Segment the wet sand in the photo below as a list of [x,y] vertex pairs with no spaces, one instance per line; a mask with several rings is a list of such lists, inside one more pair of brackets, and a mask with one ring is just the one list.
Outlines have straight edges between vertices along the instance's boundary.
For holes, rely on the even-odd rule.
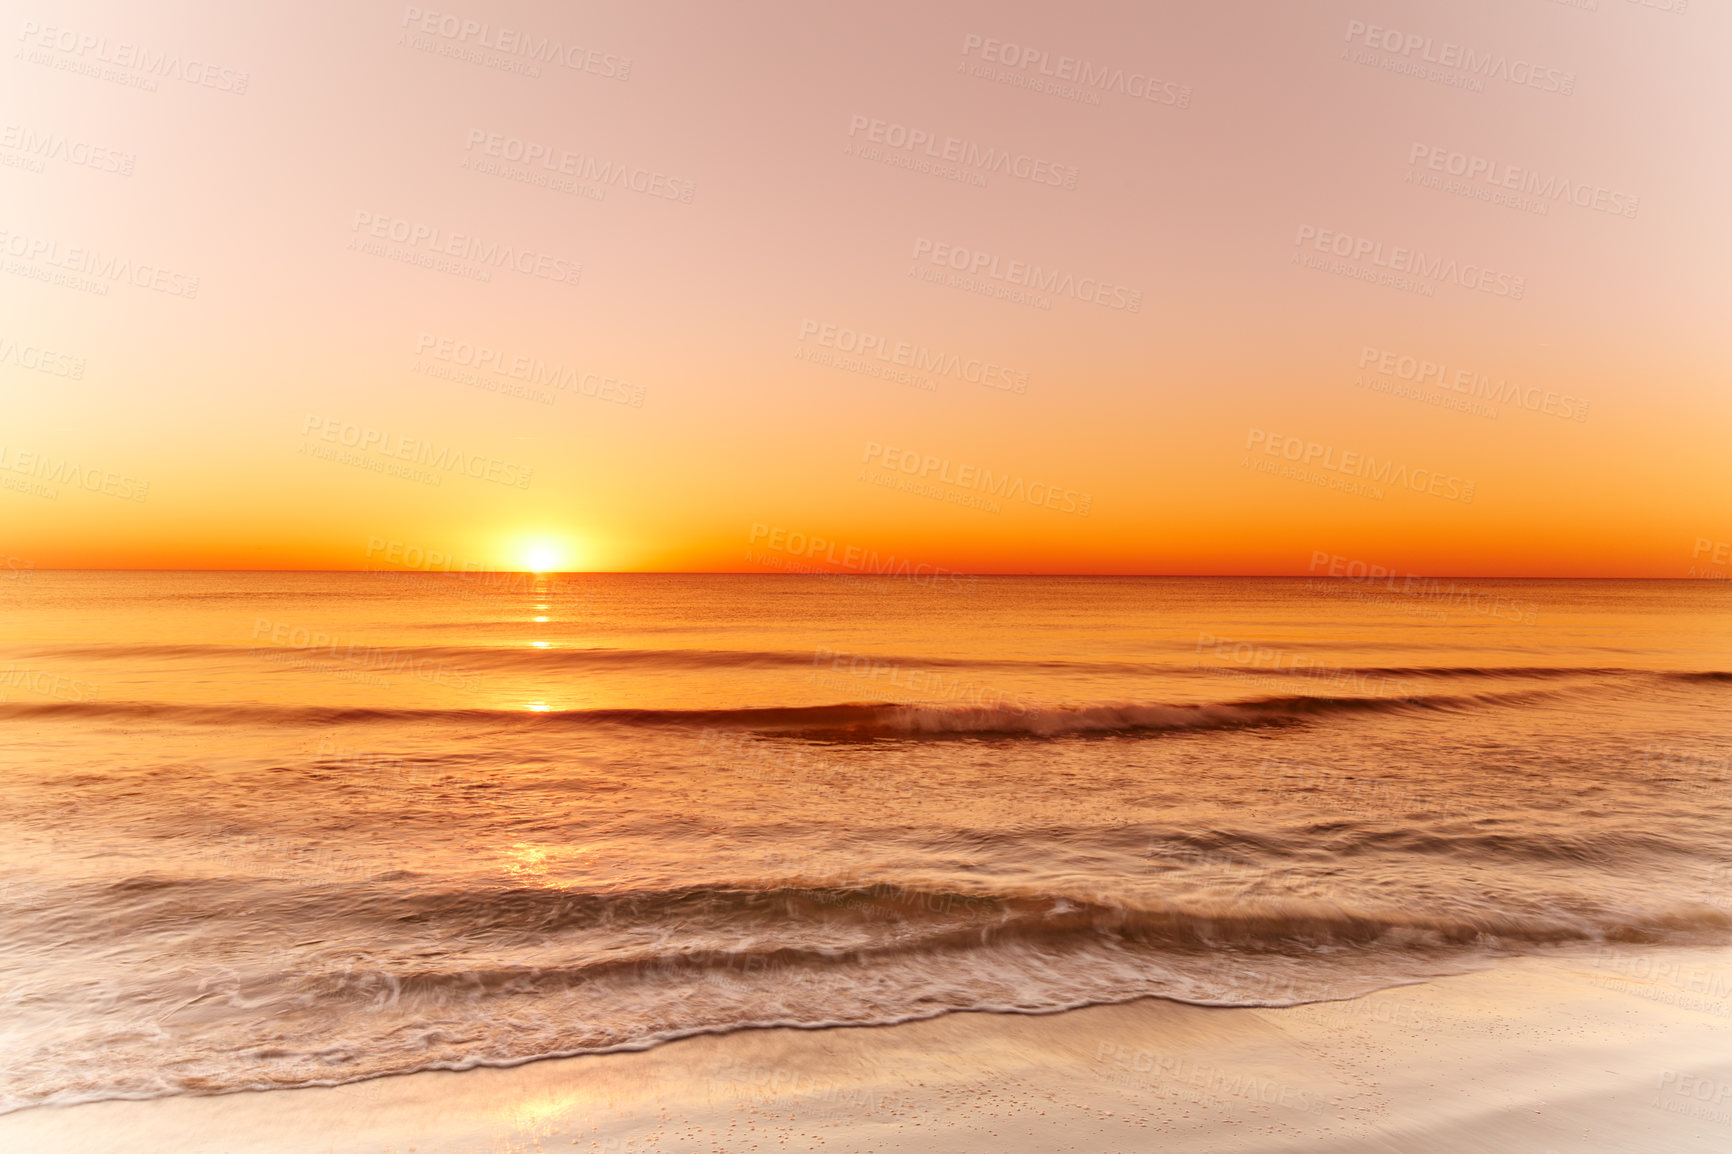
[[1732,949],[1646,951],[1506,960],[1487,970],[1379,992],[1357,1000],[1282,1009],[1209,1009],[1149,999],[1042,1016],[965,1013],[891,1027],[750,1031],[689,1039],[644,1051],[542,1061],[515,1068],[413,1074],[338,1087],[39,1108],[0,1117],[0,1147],[12,1151],[365,1152],[793,1150],[1218,1151],[1720,1151],[1732,1148]]

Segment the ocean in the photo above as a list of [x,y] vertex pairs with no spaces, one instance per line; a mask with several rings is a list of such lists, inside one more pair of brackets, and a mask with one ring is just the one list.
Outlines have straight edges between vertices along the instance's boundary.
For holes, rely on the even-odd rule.
[[585,575],[382,573],[39,573],[0,579],[0,1107],[311,1085],[640,1047],[700,1032],[898,1022],[960,1010],[1037,1013],[1152,996],[1209,1006],[1270,1006],[1343,998],[1529,954],[1732,942],[1732,586],[1724,582],[1511,580]]

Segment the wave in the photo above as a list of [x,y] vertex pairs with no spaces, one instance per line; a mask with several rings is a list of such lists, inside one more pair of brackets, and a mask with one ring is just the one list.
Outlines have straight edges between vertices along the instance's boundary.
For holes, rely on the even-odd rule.
[[[1484,965],[1496,956],[1584,944],[1681,942],[1732,931],[1732,914],[1697,907],[1616,913],[1585,904],[1572,909],[1351,910],[1332,902],[1294,898],[1137,908],[1063,896],[984,894],[955,889],[792,881],[781,885],[565,895],[543,889],[444,891],[362,897],[328,909],[295,947],[246,948],[263,939],[244,923],[222,966],[189,971],[170,964],[129,968],[126,998],[106,997],[106,1017],[86,1034],[41,1034],[0,1077],[0,1111],[38,1104],[346,1083],[418,1070],[510,1066],[547,1058],[648,1048],[677,1038],[758,1028],[884,1025],[961,1011],[1039,1014],[1150,997],[1207,1006],[1282,1006],[1338,1000]],[[117,901],[182,888],[189,916],[209,914],[194,884],[147,878],[118,884]],[[88,1004],[91,990],[74,982],[31,998],[29,1014]],[[263,926],[280,926],[294,903],[267,890],[244,904]],[[152,930],[168,932],[157,908]]]
[[1374,697],[1300,695],[1205,703],[1137,703],[1021,706],[1009,705],[913,704],[886,702],[722,709],[659,709],[625,708],[554,711],[480,709],[275,706],[259,704],[221,705],[110,701],[2,702],[0,717],[148,718],[193,723],[224,724],[249,721],[319,725],[379,722],[440,721],[535,725],[607,725],[684,730],[726,729],[796,737],[864,740],[969,736],[1045,737],[1225,730],[1300,724],[1328,716],[1459,713],[1492,706],[1525,704],[1549,696],[1541,690],[1516,693]]
[[[818,882],[810,886],[655,891],[595,896],[590,902],[548,897],[543,890],[517,891],[519,913],[536,914],[538,932],[629,917],[634,925],[676,922],[696,914],[730,927],[756,916],[766,924],[820,924],[826,920],[902,928],[890,944],[849,948],[850,955],[862,960],[873,955],[959,952],[1012,943],[1059,946],[1104,938],[1155,950],[1204,953],[1220,950],[1281,954],[1376,946],[1405,950],[1456,947],[1498,948],[1591,941],[1654,942],[1680,935],[1732,931],[1732,912],[1706,905],[1636,914],[1611,913],[1594,906],[1532,914],[1488,910],[1445,913],[1411,911],[1355,912],[1328,901],[1289,898],[1143,907],[1103,903],[1076,896],[973,893],[894,884],[840,885]],[[671,955],[659,951],[604,963],[610,968],[683,961],[701,966],[739,966],[742,959],[823,962],[834,960],[839,950],[780,945],[742,950],[702,949]],[[393,916],[429,916],[427,898],[445,913],[492,920],[512,912],[496,895],[440,894],[410,903],[418,912]]]
[[717,728],[736,728],[818,738],[871,739],[984,736],[1003,737],[1047,737],[1222,730],[1294,725],[1333,715],[1453,712],[1497,702],[1495,694],[1394,697],[1288,696],[1210,703],[1142,703],[1022,706],[1006,705],[983,706],[877,703],[766,710],[715,711],[703,717],[700,723]]
[[[1224,865],[1208,859],[1171,875],[1165,893],[1105,901],[1079,894],[969,890],[834,875],[753,885],[571,891],[538,887],[447,889],[361,883],[277,885],[144,875],[86,889],[74,905],[103,910],[105,926],[140,919],[156,929],[205,923],[213,909],[254,914],[275,923],[365,930],[373,941],[393,927],[412,926],[459,944],[486,940],[485,956],[498,961],[525,947],[539,970],[567,977],[671,967],[748,969],[913,955],[961,953],[1015,944],[1059,948],[1101,941],[1162,953],[1328,954],[1347,948],[1417,951],[1468,948],[1507,950],[1579,942],[1653,943],[1698,935],[1732,933],[1732,911],[1704,903],[1627,910],[1592,900],[1492,906],[1459,899],[1425,909],[1416,900],[1356,910],[1349,899],[1323,899],[1296,892],[1246,896],[1237,887],[1283,874],[1294,859],[1281,857]],[[1431,846],[1443,853],[1481,849],[1481,839],[1472,835]],[[449,974],[449,968],[417,970],[410,966],[400,976]],[[521,973],[529,957],[498,972]],[[558,945],[569,934],[584,947]],[[64,921],[51,932],[65,935],[72,927]]]

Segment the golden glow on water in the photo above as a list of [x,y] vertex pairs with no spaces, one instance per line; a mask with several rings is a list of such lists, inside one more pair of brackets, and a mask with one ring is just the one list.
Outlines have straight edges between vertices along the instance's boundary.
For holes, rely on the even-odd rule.
[[551,847],[529,843],[520,842],[514,844],[506,856],[505,871],[515,879],[542,881],[547,873],[547,860],[550,855]]
[[575,846],[555,843],[535,842],[515,842],[503,853],[502,872],[515,883],[553,889],[569,888],[579,883],[581,875],[592,873],[598,867],[593,844]]

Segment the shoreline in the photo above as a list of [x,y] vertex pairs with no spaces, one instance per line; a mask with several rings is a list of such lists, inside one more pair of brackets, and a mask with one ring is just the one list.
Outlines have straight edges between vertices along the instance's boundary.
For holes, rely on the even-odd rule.
[[388,1152],[717,1149],[1114,1150],[1145,1148],[1192,1150],[1454,1151],[1463,1149],[1719,1151],[1732,1146],[1732,947],[1603,951],[1594,955],[1507,958],[1479,971],[1383,989],[1354,999],[1284,1008],[1202,1007],[1154,998],[1040,1014],[957,1012],[891,1025],[755,1029],[692,1036],[643,1049],[530,1061],[522,1065],[396,1075],[337,1086],[34,1107],[0,1117],[0,1145],[11,1151]]

